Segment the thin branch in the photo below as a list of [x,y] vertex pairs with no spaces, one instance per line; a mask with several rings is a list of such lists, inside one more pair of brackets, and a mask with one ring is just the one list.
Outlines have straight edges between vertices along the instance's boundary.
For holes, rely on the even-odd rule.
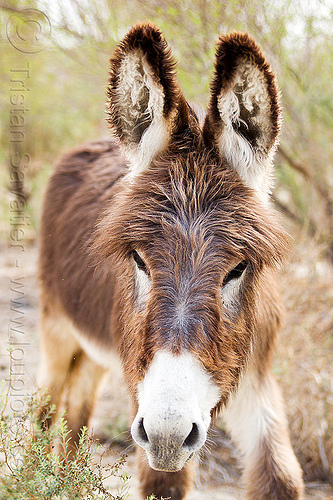
[[283,159],[288,163],[290,167],[302,174],[306,179],[310,180],[313,178],[312,177],[308,169],[303,165],[296,161],[288,154],[284,148],[280,145],[278,149],[278,152]]
[[1,10],[13,13],[17,13],[17,14],[21,13],[21,9],[17,7],[1,2],[0,3],[0,10]]
[[289,164],[289,166],[298,172],[307,180],[312,184],[323,198],[328,202],[332,201],[328,191],[324,186],[315,179],[309,169],[304,165],[295,160],[288,154],[284,148],[280,145],[278,149],[278,152],[283,159]]

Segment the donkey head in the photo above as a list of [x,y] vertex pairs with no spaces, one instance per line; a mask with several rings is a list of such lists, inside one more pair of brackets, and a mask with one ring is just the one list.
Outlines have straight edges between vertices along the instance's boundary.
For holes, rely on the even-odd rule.
[[193,110],[185,100],[177,83],[174,63],[168,47],[159,30],[149,24],[135,26],[118,46],[111,60],[111,75],[108,90],[109,122],[129,163],[128,174],[119,182],[116,194],[97,231],[95,249],[117,276],[117,297],[113,312],[126,379],[133,396],[136,414],[132,427],[133,438],[146,451],[151,468],[166,471],[177,471],[204,444],[212,415],[223,406],[234,389],[255,345],[260,312],[258,304],[262,282],[267,274],[282,258],[285,250],[284,236],[268,209],[271,163],[279,128],[279,108],[275,79],[258,47],[247,35],[237,34],[219,38],[209,108],[202,127]]

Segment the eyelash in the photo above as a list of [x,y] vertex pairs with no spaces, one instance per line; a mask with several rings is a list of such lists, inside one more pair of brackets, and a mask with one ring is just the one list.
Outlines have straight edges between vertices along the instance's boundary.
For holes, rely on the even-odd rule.
[[[242,261],[233,269],[226,275],[223,281],[223,286],[224,286],[228,283],[234,279],[240,278],[245,271],[247,267],[248,263],[246,261]],[[132,253],[133,258],[138,268],[146,273],[148,273],[147,268],[145,263],[138,253],[135,249]]]
[[242,261],[233,269],[226,275],[223,281],[223,286],[224,286],[231,281],[235,279],[240,278],[245,271],[248,265],[249,264],[245,261]]
[[132,255],[135,262],[138,268],[139,269],[143,271],[148,274],[147,268],[145,263],[138,253],[137,251],[133,250]]

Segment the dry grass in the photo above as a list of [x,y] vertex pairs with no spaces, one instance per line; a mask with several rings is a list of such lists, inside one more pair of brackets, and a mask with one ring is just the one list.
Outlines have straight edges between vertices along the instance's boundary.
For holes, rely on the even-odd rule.
[[323,252],[315,241],[308,241],[299,236],[297,241],[294,255],[281,277],[282,291],[287,312],[286,325],[280,337],[274,368],[284,392],[288,413],[293,444],[297,455],[301,462],[306,480],[321,479],[333,481],[333,278],[333,265],[322,258]]

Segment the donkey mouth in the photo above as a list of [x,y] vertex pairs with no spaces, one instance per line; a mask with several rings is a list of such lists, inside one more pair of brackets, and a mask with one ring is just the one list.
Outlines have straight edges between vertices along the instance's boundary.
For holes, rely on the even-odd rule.
[[153,454],[147,453],[148,462],[151,468],[157,471],[164,472],[177,472],[181,470],[184,466],[184,465],[194,458],[195,452],[192,452],[189,456],[185,456],[180,457],[175,454],[167,457],[158,457],[151,455]]

